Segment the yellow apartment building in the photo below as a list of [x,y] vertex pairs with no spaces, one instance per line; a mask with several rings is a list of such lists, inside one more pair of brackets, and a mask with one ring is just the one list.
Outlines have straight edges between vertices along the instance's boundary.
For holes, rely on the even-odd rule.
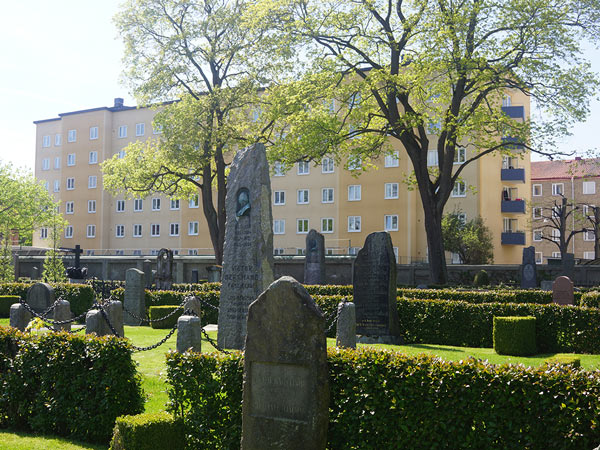
[[[159,195],[134,201],[112,196],[103,190],[100,162],[122,152],[129,142],[157,137],[160,131],[151,128],[155,109],[128,107],[118,97],[112,106],[64,113],[55,118],[36,121],[36,158],[35,173],[60,202],[60,210],[69,223],[61,243],[66,248],[79,244],[90,255],[152,255],[165,246],[182,255],[211,255],[212,247],[199,200],[175,201]],[[375,168],[362,173],[336,165],[333,159],[326,157],[318,163],[300,162],[284,174],[276,164],[272,169],[274,252],[281,255],[303,254],[306,234],[313,228],[324,234],[327,252],[334,255],[356,254],[370,232],[386,230],[391,235],[398,262],[406,264],[428,261],[424,217],[418,191],[408,189],[404,181],[413,169],[399,143],[395,154],[370,162]],[[520,158],[504,158],[499,155],[482,157],[466,168],[447,205],[446,212],[460,210],[468,220],[480,214],[492,232],[494,243],[494,263],[520,263],[523,246],[530,245],[531,233],[524,233],[528,226],[526,210],[531,194],[529,153],[523,151]],[[529,98],[517,92],[508,92],[502,109],[515,120],[525,120],[529,115]],[[48,230],[43,229],[34,234],[34,245],[48,246]],[[467,145],[458,152],[456,163],[461,163],[477,150]],[[430,165],[436,165],[437,153],[431,150],[428,159]],[[459,263],[457,256],[448,254],[448,262]]]

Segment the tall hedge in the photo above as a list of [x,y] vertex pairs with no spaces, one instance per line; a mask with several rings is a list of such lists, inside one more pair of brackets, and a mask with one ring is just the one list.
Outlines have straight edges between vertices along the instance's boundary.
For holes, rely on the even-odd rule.
[[[450,362],[427,356],[412,357],[397,353],[370,349],[344,350],[329,348],[328,361],[331,394],[328,439],[328,449],[373,449],[406,448],[415,449],[452,448],[579,449],[595,447],[600,441],[600,429],[597,419],[600,413],[600,371],[591,372],[563,365],[545,366],[535,369],[519,365],[497,366],[474,360]],[[172,412],[183,419],[192,442],[188,442],[191,448],[229,449],[239,447],[241,427],[241,412],[243,363],[241,353],[203,355],[170,353],[167,358],[167,373]]]
[[52,333],[37,335],[23,334],[12,328],[0,326],[0,426],[31,430],[37,433],[54,434],[94,442],[109,442],[117,416],[141,413],[144,402],[140,376],[131,357],[131,345],[127,340],[110,337],[77,336],[66,333]]

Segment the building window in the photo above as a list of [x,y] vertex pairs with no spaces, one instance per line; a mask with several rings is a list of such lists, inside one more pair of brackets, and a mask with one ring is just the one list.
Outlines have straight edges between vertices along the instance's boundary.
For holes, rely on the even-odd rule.
[[362,167],[362,158],[358,156],[353,156],[348,162],[348,170],[354,171],[356,170],[360,170]]
[[179,236],[179,223],[170,223],[170,236]]
[[552,186],[552,195],[555,196],[562,196],[564,192],[564,187],[563,183],[553,183]]
[[60,134],[56,134],[55,137],[55,141],[54,145],[57,146],[61,146],[62,142],[62,135]]
[[97,186],[97,176],[93,175],[92,175],[88,177],[88,188],[91,189],[96,188]]
[[69,130],[68,133],[68,139],[67,139],[69,143],[76,142],[76,138],[77,134],[76,130]]
[[125,125],[120,125],[118,129],[118,137],[121,138],[126,138],[127,136],[127,126]]
[[334,229],[334,219],[332,218],[322,218],[321,221],[321,232],[324,233],[333,233]]
[[385,186],[385,199],[397,199],[398,197],[398,183],[386,183]]
[[542,185],[540,184],[533,184],[532,188],[533,190],[532,196],[541,196],[542,194]]
[[304,234],[308,233],[309,229],[309,219],[297,219],[297,233],[300,234]]
[[533,241],[538,242],[542,241],[542,238],[543,234],[542,230],[534,230],[533,233]]
[[357,255],[361,248],[359,247],[350,247],[348,250],[348,254],[351,255]]
[[88,200],[88,213],[96,213],[96,201],[94,200]]
[[136,126],[136,136],[143,136],[145,133],[145,123],[137,123]]
[[74,188],[75,179],[71,177],[66,179],[66,189],[69,190],[73,190]]
[[454,185],[451,197],[466,197],[466,185],[464,181],[456,181]]
[[123,149],[118,152],[118,159],[123,159],[125,157],[126,153],[127,152]]
[[134,224],[133,227],[133,237],[142,237],[142,224]]
[[436,150],[429,150],[427,154],[427,165],[431,167],[433,166],[437,166],[439,165],[438,160],[438,151]]
[[188,255],[191,256],[197,256],[198,254],[198,250],[196,249],[188,249]]
[[153,123],[153,134],[161,134],[162,132],[162,125],[155,123]]
[[533,215],[533,219],[539,219],[542,217],[543,209],[542,207],[533,207],[532,209]]
[[192,221],[188,223],[188,235],[198,235],[199,233],[199,222],[197,221]]
[[384,226],[385,224],[385,231],[398,231],[398,215],[385,215]]
[[274,205],[285,205],[285,191],[274,191]]
[[322,188],[322,203],[333,203],[334,201],[334,188]]
[[123,238],[125,235],[125,226],[121,224],[117,225],[116,224],[115,232],[115,236],[118,238]]
[[460,164],[465,162],[466,160],[466,150],[464,147],[460,147],[456,149],[454,157],[454,164]]
[[463,263],[462,259],[458,253],[451,252],[451,263],[454,264],[461,264]]
[[589,205],[585,204],[582,208],[582,212],[585,217],[592,217],[596,214],[594,212],[596,207],[594,206],[596,205]]
[[511,97],[508,95],[504,95],[502,101],[502,106],[505,107],[511,106]]
[[47,239],[48,235],[48,228],[46,227],[44,227],[40,229],[40,238],[43,239]]
[[284,176],[284,172],[282,163],[278,161],[277,160],[274,164],[273,168],[274,172],[274,176]]
[[179,210],[180,208],[180,200],[178,199],[171,199],[170,202],[170,209],[173,210]]
[[561,254],[558,250],[558,252],[552,252],[552,258],[561,258]]
[[333,173],[334,171],[334,162],[333,158],[328,157],[324,157],[322,160],[322,173]]
[[297,192],[297,204],[308,204],[309,202],[309,190],[307,189],[299,189]]
[[596,193],[595,184],[595,182],[593,181],[584,181],[583,184],[583,194],[589,195],[594,194]]
[[61,162],[61,158],[59,157],[55,157],[54,162],[54,169],[60,169]]
[[273,233],[276,234],[285,234],[285,220],[283,219],[275,219],[273,222]]
[[161,199],[159,198],[152,198],[152,211],[160,211],[161,207]]
[[86,236],[88,238],[95,238],[96,234],[96,226],[94,225],[87,225],[87,229]]
[[73,236],[73,226],[71,225],[67,225],[65,229],[65,238],[72,238]]
[[306,253],[306,249],[304,248],[297,248],[296,251],[296,255],[300,256],[304,256]]
[[151,235],[152,237],[156,237],[160,236],[160,224],[151,224]]
[[360,201],[361,199],[361,185],[349,185],[348,188],[348,201]]
[[117,200],[116,205],[116,212],[124,212],[125,210],[125,200]]
[[392,155],[387,155],[385,156],[384,165],[386,167],[399,167],[399,153],[398,151],[394,151]]
[[133,250],[133,255],[136,256],[141,256],[141,250],[137,249],[138,250]]
[[45,189],[46,189],[49,193],[50,189],[49,181],[45,181],[44,184]]
[[584,241],[594,241],[595,239],[595,234],[593,230],[588,230],[583,233],[584,237]]
[[98,160],[98,155],[97,151],[92,151],[90,152],[89,153],[89,164],[97,164]]
[[48,158],[44,158],[42,161],[42,170],[49,170],[50,168],[50,159]]
[[134,199],[134,212],[139,212],[143,211],[143,199]]
[[298,162],[297,170],[297,174],[300,175],[308,175],[310,170],[309,166],[309,162],[305,161],[300,161],[302,162]]
[[199,196],[200,195],[196,194],[189,200],[189,208],[199,208]]
[[73,153],[67,155],[67,166],[74,166],[76,162],[76,155]]
[[361,230],[361,216],[348,216],[348,232],[360,232]]
[[46,148],[51,146],[51,136],[49,135],[44,135],[42,139],[42,147]]
[[555,228],[550,231],[552,231],[551,236],[552,240],[558,242],[560,239],[560,230]]
[[535,252],[535,260],[536,264],[542,264],[543,260],[543,252]]
[[93,140],[98,139],[98,128],[97,126],[95,127],[90,127],[90,140]]
[[284,253],[284,249],[282,248],[274,248],[273,254],[276,255],[283,255]]
[[69,201],[65,203],[65,206],[66,214],[73,214],[74,212],[74,203],[73,201]]
[[593,251],[585,251],[584,254],[583,258],[587,260],[591,260],[595,259],[595,252]]

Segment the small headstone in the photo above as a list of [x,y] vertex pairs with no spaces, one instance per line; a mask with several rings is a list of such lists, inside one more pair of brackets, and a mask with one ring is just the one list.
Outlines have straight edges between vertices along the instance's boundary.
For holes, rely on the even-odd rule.
[[336,336],[336,347],[356,348],[356,320],[355,307],[354,303],[348,302],[340,302],[338,306]]
[[314,285],[323,284],[325,281],[325,245],[324,236],[312,228],[307,235],[306,240],[306,247],[304,269],[304,284]]
[[144,282],[145,276],[144,272],[134,268],[131,268],[126,271],[126,279],[124,297],[124,308],[128,311],[132,312],[136,317],[125,311],[125,324],[134,326],[138,326],[142,324],[142,322],[139,318],[146,318],[145,299],[145,293]]
[[[86,333],[89,334],[94,333],[98,336],[110,335],[114,335],[114,334],[100,310],[90,310],[86,315]],[[104,305],[104,310],[111,324],[117,333],[119,337],[124,337],[123,318],[123,309],[121,301],[111,301]]]
[[55,298],[54,288],[46,283],[36,283],[28,289],[26,302],[36,313],[40,314],[45,312],[48,308],[54,304]]
[[234,158],[228,179],[227,194],[225,203],[227,218],[225,235],[223,272],[218,323],[218,345],[222,348],[243,349],[246,333],[246,322],[249,305],[272,283],[274,274],[271,193],[269,170],[264,145],[256,144],[238,152]]
[[196,297],[189,297],[186,301],[184,305],[184,312],[187,311],[192,311],[196,316],[200,318],[201,316],[201,311],[202,309],[200,300]]
[[[56,301],[53,311],[53,320],[60,322],[65,321],[71,319],[71,313],[70,302],[62,299]],[[71,322],[63,324],[54,324],[52,328],[56,331],[71,331]]]
[[356,334],[372,337],[377,335],[383,342],[395,344],[400,342],[399,321],[396,300],[397,293],[396,280],[396,262],[390,235],[386,232],[374,232],[367,236],[364,246],[359,252],[355,261],[353,271],[353,281],[354,301],[356,309]]
[[30,312],[20,303],[16,303],[11,305],[10,309],[9,322],[10,326],[19,330],[24,331],[31,320],[32,316]]
[[560,276],[556,278],[553,284],[553,303],[563,305],[574,305],[574,294],[573,283],[568,277]]
[[242,417],[242,429],[241,450],[324,450],[327,442],[329,395],[325,329],[325,318],[303,286],[291,277],[282,277],[269,286],[249,308],[245,348]]
[[541,290],[548,291],[552,291],[553,283],[553,281],[551,280],[543,280],[540,282],[540,286]]
[[535,256],[535,247],[531,246],[529,247],[523,248],[522,264],[521,269],[521,289],[531,289],[537,287],[537,276]]
[[157,289],[165,290],[169,290],[172,288],[173,280],[173,251],[169,249],[163,248],[159,251],[157,258],[156,285]]
[[201,346],[202,328],[200,318],[195,316],[187,315],[183,315],[178,318],[177,325],[177,337],[176,348],[178,353],[183,353],[187,351],[191,351],[201,353]]
[[145,288],[149,289],[152,288],[154,277],[154,272],[152,269],[152,262],[147,259],[143,261],[143,271],[145,276],[144,281],[145,279]]

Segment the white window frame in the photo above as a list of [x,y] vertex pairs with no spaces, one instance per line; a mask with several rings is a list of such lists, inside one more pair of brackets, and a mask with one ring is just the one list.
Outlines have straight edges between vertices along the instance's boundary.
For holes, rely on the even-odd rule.
[[77,130],[73,129],[68,131],[67,142],[72,143],[76,142],[77,134]]
[[96,225],[94,224],[88,224],[86,228],[86,237],[89,238],[95,238],[96,236]]
[[122,150],[119,150],[118,155],[118,159],[123,159],[126,155],[126,151],[124,149],[120,149]]
[[385,183],[385,186],[384,199],[398,199],[399,197],[399,184],[397,183]]
[[61,165],[61,160],[60,156],[56,156],[54,160],[54,169],[60,169]]
[[273,204],[279,206],[285,205],[285,191],[281,190],[283,191],[274,191],[274,195]]
[[60,134],[56,134],[55,137],[54,142],[54,146],[61,146],[62,144],[62,135]]
[[199,222],[197,221],[189,221],[188,224],[188,235],[192,236],[196,236],[199,235]]
[[583,181],[582,186],[582,193],[585,195],[594,195],[596,192],[596,185],[595,181]]
[[298,189],[297,192],[297,204],[309,204],[309,189]]
[[321,189],[322,194],[321,197],[321,203],[328,204],[334,203],[334,188],[327,187]]
[[152,198],[152,211],[160,211],[161,207],[161,199],[159,198]]
[[552,258],[560,258],[561,256],[561,255],[560,251],[555,251],[553,252],[552,253]]
[[455,152],[453,164],[462,164],[466,162],[466,148],[462,147],[458,147]]
[[170,210],[180,210],[180,199],[170,199]]
[[47,148],[51,146],[51,136],[49,135],[44,135],[42,139],[42,146],[43,148]]
[[154,123],[152,123],[153,133],[154,135],[161,134],[162,134],[162,125]]
[[362,168],[362,158],[360,157],[356,157],[356,156],[349,159],[348,164],[348,170],[353,171],[361,170]]
[[586,217],[593,217],[594,215],[594,211],[595,205],[591,204],[584,204],[582,208],[582,214]]
[[325,234],[334,232],[334,218],[326,217],[328,218],[321,218],[321,233]]
[[64,236],[65,238],[69,239],[73,238],[73,227],[72,225],[68,225],[65,227],[65,231]]
[[67,166],[75,166],[76,164],[76,155],[75,153],[71,153],[67,155]]
[[324,157],[321,164],[322,168],[322,173],[334,173],[334,159],[329,157]]
[[583,240],[588,242],[592,242],[595,241],[594,231],[592,230],[588,230],[583,233]]
[[74,201],[67,201],[65,204],[65,214],[74,214]]
[[193,209],[195,208],[199,208],[199,194],[196,194],[189,199],[188,207]]
[[145,123],[141,122],[143,123],[136,123],[136,135],[137,137],[142,136],[144,136],[145,132]]
[[75,178],[73,177],[68,177],[66,180],[66,190],[74,190],[75,188]]
[[542,196],[542,184],[533,184],[532,187],[532,196]]
[[273,254],[274,256],[279,255],[283,255],[284,253],[284,249],[282,248],[274,248],[273,250]]
[[125,225],[121,224],[117,224],[115,227],[115,237],[118,238],[124,238],[125,236]]
[[555,228],[554,227],[551,231],[551,239],[554,241],[558,242],[560,239],[560,230]]
[[[543,208],[540,206],[534,206],[536,207],[532,207],[532,217],[534,220],[539,219],[541,219],[543,214]],[[536,213],[537,211],[537,215]]]
[[97,126],[92,126],[94,127],[90,127],[89,134],[89,138],[90,140],[94,140],[98,139],[98,132],[99,130]]
[[48,237],[48,227],[42,227],[40,230],[40,239],[47,239]]
[[362,196],[362,190],[361,185],[349,185],[348,188],[348,201],[360,201]]
[[466,197],[466,190],[467,190],[465,181],[459,180],[455,182],[451,195],[451,197]]
[[127,137],[127,125],[120,125],[118,129],[118,138],[122,139]]
[[282,163],[279,161],[275,161],[273,167],[273,176],[278,177],[283,176],[286,174],[284,172]]
[[280,235],[285,234],[285,219],[274,219],[273,222],[273,232],[274,234],[278,234]]
[[434,149],[429,149],[427,155],[427,166],[430,167],[435,167],[439,166],[439,162],[438,153],[437,149],[433,150]]
[[393,214],[395,215],[385,215],[384,218],[384,230],[389,232],[390,231],[398,231],[398,215]]
[[306,234],[308,233],[310,228],[309,223],[309,219],[307,218],[300,218],[296,219],[296,221],[297,225],[296,230],[296,234]]
[[96,212],[96,200],[88,200],[88,205],[87,212],[91,214],[95,214]]
[[151,233],[150,234],[151,237],[159,237],[160,235],[160,224],[154,223],[153,222],[150,226]]
[[361,232],[361,216],[348,216],[348,232]]
[[137,198],[133,200],[135,201],[134,202],[133,211],[136,212],[142,212],[143,210],[143,199]]
[[535,260],[536,264],[542,264],[543,262],[543,252],[535,252]]
[[540,242],[544,239],[542,238],[543,234],[543,231],[541,230],[534,230],[533,233],[533,239],[532,237],[533,242]]
[[44,158],[42,161],[42,170],[45,171],[50,170],[50,158]]
[[389,168],[395,167],[399,167],[399,151],[397,150],[390,155],[386,155],[384,159],[384,167]]
[[137,238],[142,237],[143,233],[143,228],[142,224],[133,224],[133,232],[132,236],[135,238]]
[[564,183],[552,183],[552,196],[559,196],[564,195]]
[[97,188],[97,176],[95,175],[91,175],[89,176],[88,177],[88,189],[93,189]]
[[583,258],[587,260],[591,260],[595,259],[595,252],[593,251],[584,251],[583,256]]
[[118,213],[125,212],[125,200],[117,200],[116,203],[116,212]]
[[170,223],[169,230],[169,235],[172,236],[179,236],[180,232],[180,225],[177,221],[176,223]]
[[300,175],[309,175],[310,173],[310,163],[307,161],[301,161],[297,163],[297,174]]
[[90,151],[89,154],[89,164],[97,164],[98,162],[98,152],[96,151]]

